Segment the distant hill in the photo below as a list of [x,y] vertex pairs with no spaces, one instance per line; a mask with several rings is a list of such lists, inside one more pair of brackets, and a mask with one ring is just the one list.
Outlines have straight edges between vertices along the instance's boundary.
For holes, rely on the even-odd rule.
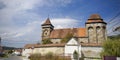
[[120,34],[118,35],[109,36],[107,37],[111,39],[115,39],[119,40],[120,38]]

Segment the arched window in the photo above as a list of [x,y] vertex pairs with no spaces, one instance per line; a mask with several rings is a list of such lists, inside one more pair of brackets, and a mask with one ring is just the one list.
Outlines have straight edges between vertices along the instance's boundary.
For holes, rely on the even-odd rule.
[[105,26],[102,27],[104,31],[105,29],[106,31],[106,27]]
[[88,31],[93,31],[93,27],[88,27]]
[[100,29],[100,26],[97,26],[96,29]]
[[97,26],[96,29],[96,38],[97,44],[100,40],[98,39],[102,39],[100,37],[101,33],[101,29],[100,26]]
[[100,26],[98,26],[96,27],[97,33],[100,33]]
[[93,27],[88,27],[88,41],[90,44],[91,40],[93,40],[94,36],[93,38]]

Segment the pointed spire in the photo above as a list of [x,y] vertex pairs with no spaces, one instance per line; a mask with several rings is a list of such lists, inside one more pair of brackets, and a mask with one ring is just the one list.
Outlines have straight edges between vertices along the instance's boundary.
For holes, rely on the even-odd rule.
[[49,17],[47,19],[42,25],[50,25],[48,24],[52,25],[51,24]]

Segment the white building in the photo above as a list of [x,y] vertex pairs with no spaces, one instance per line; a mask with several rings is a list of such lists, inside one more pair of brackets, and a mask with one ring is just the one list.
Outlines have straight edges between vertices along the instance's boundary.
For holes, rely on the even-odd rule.
[[65,43],[65,49],[64,53],[65,51],[65,56],[71,56],[72,60],[73,59],[73,55],[76,50],[80,58],[81,56],[81,46],[73,37],[71,40],[70,39],[66,45]]

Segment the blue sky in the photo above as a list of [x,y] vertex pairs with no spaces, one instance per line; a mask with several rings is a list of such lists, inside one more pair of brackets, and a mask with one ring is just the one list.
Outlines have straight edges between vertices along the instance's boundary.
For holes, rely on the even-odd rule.
[[[114,24],[115,25],[117,21],[118,23],[120,19],[120,16],[118,16],[111,22],[109,22],[112,18],[120,12],[120,0],[0,0],[0,35],[2,38],[2,45],[7,46],[19,47],[23,47],[25,44],[34,43],[40,42],[41,38],[41,25],[48,17],[52,20],[51,21],[55,27],[56,28],[67,28],[80,27],[84,27],[85,24],[84,24],[91,14],[100,14],[104,21],[108,23],[108,32],[109,34],[112,30]],[[115,26],[119,26],[120,24],[118,24]]]

